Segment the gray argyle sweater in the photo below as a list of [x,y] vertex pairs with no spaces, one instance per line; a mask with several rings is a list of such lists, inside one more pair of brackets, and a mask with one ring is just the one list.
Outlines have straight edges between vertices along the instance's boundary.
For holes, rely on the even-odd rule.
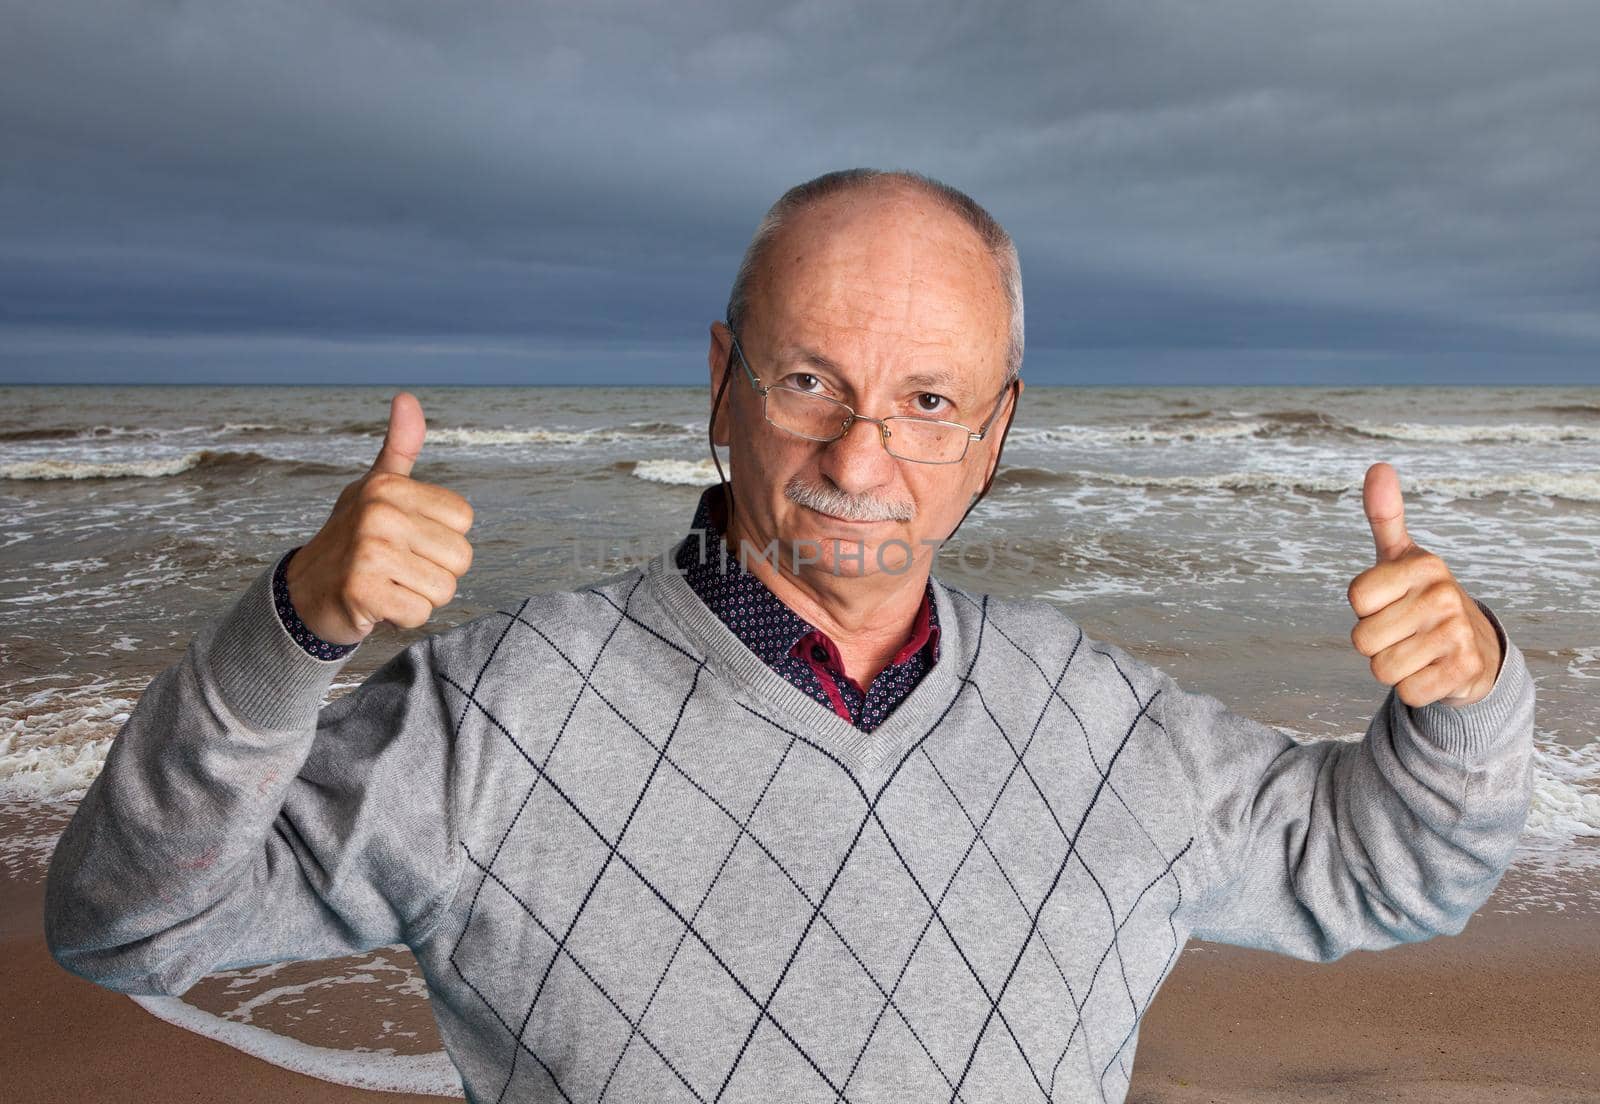
[[424,971],[440,1033],[473,1101],[1124,1101],[1142,1017],[1190,937],[1241,944],[1317,961],[1460,931],[1508,866],[1530,803],[1534,689],[1520,650],[1510,641],[1493,692],[1468,708],[1408,708],[1392,691],[1379,702],[1363,740],[1299,743],[1100,640],[1048,602],[998,600],[935,581],[941,659],[879,728],[864,733],[767,667],[705,606],[663,555],[577,591],[541,594],[409,646],[356,690],[318,710],[339,664],[309,657],[280,626],[265,573],[143,694],[56,848],[48,872],[45,925],[52,954],[71,972],[121,992],[178,994],[215,969],[408,945]]

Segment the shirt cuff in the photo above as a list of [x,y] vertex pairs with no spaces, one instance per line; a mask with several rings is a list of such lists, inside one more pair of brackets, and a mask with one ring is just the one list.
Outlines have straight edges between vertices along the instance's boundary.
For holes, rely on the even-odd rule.
[[308,654],[320,660],[336,660],[344,658],[356,649],[360,644],[343,645],[325,641],[310,630],[301,620],[291,603],[287,581],[287,566],[290,559],[300,549],[298,545],[281,558],[273,574],[272,585],[273,604],[282,625],[291,638]]
[[322,660],[313,655],[291,636],[274,606],[272,580],[278,569],[264,568],[226,614],[208,625],[191,645],[197,652],[202,675],[214,687],[225,705],[245,728],[258,733],[313,727],[322,700],[346,659]]

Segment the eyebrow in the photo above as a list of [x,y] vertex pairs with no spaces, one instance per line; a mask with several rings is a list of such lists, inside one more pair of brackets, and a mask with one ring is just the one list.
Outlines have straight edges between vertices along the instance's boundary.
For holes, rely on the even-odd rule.
[[[955,373],[945,369],[916,371],[898,379],[898,383],[921,387],[939,387],[960,390],[960,382]],[[830,358],[818,351],[804,346],[789,346],[779,352],[778,360],[786,362],[800,362],[829,371],[843,374],[840,366]]]

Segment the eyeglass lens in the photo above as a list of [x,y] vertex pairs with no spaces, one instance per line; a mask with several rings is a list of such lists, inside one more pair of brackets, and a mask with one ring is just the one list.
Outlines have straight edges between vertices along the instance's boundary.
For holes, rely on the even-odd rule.
[[[831,440],[839,436],[850,414],[848,407],[829,398],[775,385],[767,391],[765,410],[767,419],[780,428],[814,439]],[[885,419],[890,432],[888,451],[904,459],[925,462],[951,462],[962,459],[969,439],[967,430],[957,425],[904,416]]]

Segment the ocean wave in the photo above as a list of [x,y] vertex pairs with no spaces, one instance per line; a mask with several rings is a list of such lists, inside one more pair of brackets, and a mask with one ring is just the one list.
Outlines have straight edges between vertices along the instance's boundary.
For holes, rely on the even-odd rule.
[[1064,425],[1042,428],[1020,428],[1011,432],[1009,441],[1031,444],[1064,444],[1083,447],[1130,443],[1156,443],[1234,439],[1256,436],[1268,427],[1261,421],[1238,421],[1208,425],[1186,424],[1167,427],[1145,423],[1106,426],[1088,425]]
[[1211,422],[1198,420],[1214,416],[1211,411],[1177,414],[1160,421],[1105,425],[1065,424],[1047,427],[1021,427],[1011,432],[1010,440],[1033,445],[1062,444],[1081,447],[1127,444],[1195,443],[1253,438],[1270,439],[1331,438],[1383,439],[1435,444],[1600,442],[1600,426],[1555,423],[1457,424],[1345,422],[1317,411],[1285,410]]
[[1600,742],[1577,747],[1540,741],[1534,748],[1534,799],[1528,816],[1526,833],[1546,840],[1568,841],[1581,836],[1600,836]]
[[1026,465],[1008,466],[1003,465],[996,474],[995,480],[997,484],[1010,484],[1022,487],[1040,487],[1060,485],[1065,482],[1073,482],[1078,481],[1071,474]]
[[24,442],[72,439],[80,436],[82,430],[60,427],[48,427],[10,430],[0,430],[0,442]]
[[184,430],[165,430],[149,427],[129,427],[105,425],[95,425],[86,427],[40,427],[0,431],[0,441],[96,440],[118,438],[133,438],[154,439],[169,433],[182,432]]
[[164,438],[201,435],[208,437],[263,434],[281,431],[284,427],[275,424],[246,422],[230,423],[219,426],[133,427],[101,424],[83,427],[54,426],[0,430],[0,442],[78,441],[128,439],[158,440]]
[[1563,404],[1552,404],[1538,405],[1530,408],[1541,412],[1563,414],[1571,414],[1595,417],[1600,417],[1600,403],[1567,403]]
[[52,800],[82,795],[103,766],[109,746],[134,706],[138,690],[131,684],[99,683],[73,690],[47,689],[0,701],[0,800]]
[[[1361,491],[1365,474],[1346,478],[1270,471],[1225,472],[1200,475],[1135,475],[1112,472],[1073,470],[1054,474],[1063,482],[1096,482],[1124,486],[1194,490],[1281,491],[1334,495]],[[1403,482],[1405,493],[1435,494],[1447,498],[1476,498],[1495,494],[1544,496],[1575,501],[1600,502],[1600,473],[1521,472],[1514,474],[1459,478],[1406,476]],[[1027,469],[1021,483],[1047,484],[1051,473],[1042,469]]]
[[0,479],[15,480],[71,480],[129,478],[157,478],[177,475],[191,470],[203,462],[206,454],[201,450],[180,455],[157,458],[99,461],[75,459],[42,459],[0,464]]
[[[719,483],[719,479],[716,468],[710,458],[693,461],[666,459],[641,460],[631,464],[631,474],[640,479],[665,484],[703,486]],[[728,467],[724,465],[724,473],[728,472]]]
[[46,458],[0,464],[0,479],[45,481],[64,480],[92,480],[126,478],[165,478],[199,470],[210,473],[219,470],[235,471],[271,465],[279,467],[292,474],[319,474],[344,472],[345,468],[315,461],[281,460],[250,451],[222,450],[198,450],[160,457],[135,457],[116,459]]
[[[698,436],[704,430],[693,425],[654,421],[644,421],[615,426],[606,426],[583,429],[564,429],[543,427],[509,428],[447,427],[428,429],[426,441],[429,445],[457,446],[590,445],[643,440],[660,440]],[[331,432],[373,437],[378,435],[371,425],[352,423]]]
[[1357,423],[1348,427],[1351,433],[1365,437],[1435,443],[1520,443],[1541,444],[1568,441],[1600,442],[1600,426],[1513,423],[1507,424],[1435,424],[1413,423],[1377,424]]

